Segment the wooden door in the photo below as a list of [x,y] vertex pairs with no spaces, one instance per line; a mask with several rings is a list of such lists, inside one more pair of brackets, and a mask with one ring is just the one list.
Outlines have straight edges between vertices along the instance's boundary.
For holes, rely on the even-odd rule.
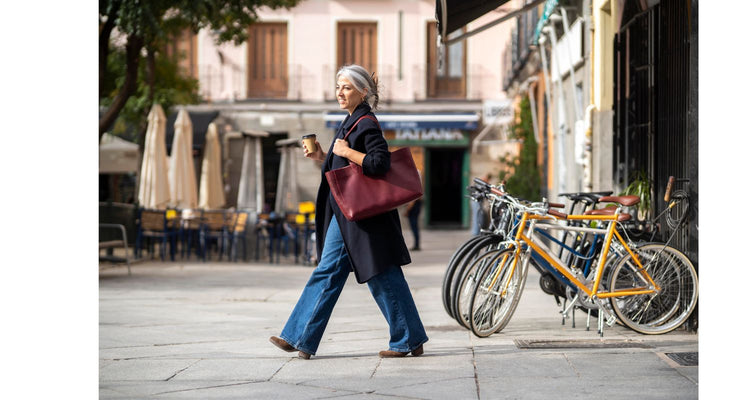
[[287,23],[259,23],[250,25],[247,44],[248,54],[247,98],[286,98],[288,89],[287,39]]
[[337,69],[344,65],[351,64],[357,64],[362,66],[367,69],[370,73],[376,72],[377,64],[377,23],[373,22],[341,22],[338,24],[337,43]]

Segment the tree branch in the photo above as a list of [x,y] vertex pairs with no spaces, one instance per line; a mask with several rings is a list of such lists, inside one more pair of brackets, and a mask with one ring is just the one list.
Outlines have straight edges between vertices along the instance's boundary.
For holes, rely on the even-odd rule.
[[140,59],[140,52],[143,46],[143,39],[139,36],[128,36],[126,47],[126,72],[125,81],[123,85],[110,106],[100,120],[99,135],[100,139],[109,126],[113,123],[131,95],[135,93],[137,87],[138,67]]
[[113,1],[107,15],[107,19],[101,28],[99,36],[99,99],[106,97],[106,93],[103,93],[108,78],[107,73],[107,67],[109,51],[109,46],[111,34],[115,25],[115,21],[119,12],[121,1]]

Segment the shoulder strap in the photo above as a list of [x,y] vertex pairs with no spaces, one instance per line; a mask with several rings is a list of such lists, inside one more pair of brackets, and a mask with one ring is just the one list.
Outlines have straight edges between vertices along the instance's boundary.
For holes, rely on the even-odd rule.
[[357,125],[361,120],[365,118],[370,119],[376,122],[376,124],[380,127],[379,123],[376,118],[370,115],[365,115],[361,117],[355,122],[355,123],[349,130],[346,135],[345,134],[344,140],[347,140],[348,137],[351,132]]

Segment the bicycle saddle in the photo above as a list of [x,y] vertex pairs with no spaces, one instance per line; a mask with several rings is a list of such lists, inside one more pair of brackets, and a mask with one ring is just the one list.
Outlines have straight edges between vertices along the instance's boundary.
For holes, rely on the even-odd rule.
[[632,206],[638,204],[640,201],[640,197],[633,195],[628,195],[624,196],[606,196],[599,198],[598,203],[610,202],[614,202],[620,204],[624,206]]

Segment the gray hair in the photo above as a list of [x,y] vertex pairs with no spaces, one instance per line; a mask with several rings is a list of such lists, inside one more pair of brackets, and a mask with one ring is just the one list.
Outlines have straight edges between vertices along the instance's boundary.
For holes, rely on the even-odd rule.
[[374,111],[376,109],[379,101],[378,85],[378,81],[374,74],[369,74],[365,68],[359,65],[353,64],[344,66],[336,73],[336,80],[343,76],[349,80],[360,93],[364,93],[365,88],[367,88],[367,92],[364,99],[371,107]]

